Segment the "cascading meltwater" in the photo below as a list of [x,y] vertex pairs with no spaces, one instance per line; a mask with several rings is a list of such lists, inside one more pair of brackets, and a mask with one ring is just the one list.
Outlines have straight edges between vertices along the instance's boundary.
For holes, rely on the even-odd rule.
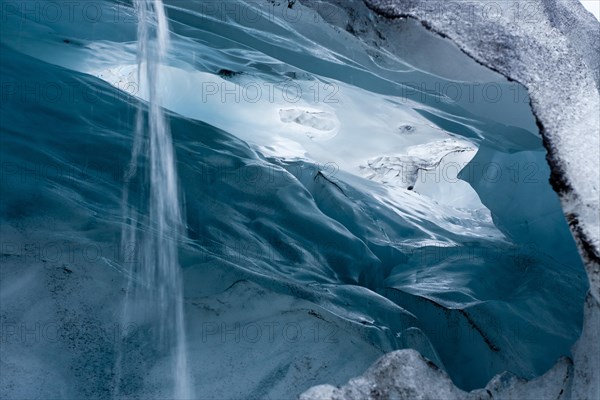
[[[138,39],[137,43],[138,81],[141,89],[146,91],[148,102],[140,105],[137,113],[135,134],[130,167],[127,173],[123,201],[125,222],[122,231],[122,247],[125,252],[132,248],[134,256],[132,260],[123,313],[123,325],[157,323],[159,332],[152,333],[152,343],[170,364],[168,370],[173,372],[173,398],[188,399],[194,397],[190,382],[186,350],[185,325],[183,307],[183,288],[177,251],[178,241],[182,233],[183,221],[180,202],[174,151],[169,125],[161,104],[160,92],[160,66],[167,52],[169,43],[169,28],[162,0],[136,0],[135,5],[138,15]],[[126,373],[123,369],[123,354],[128,343],[124,340],[118,353],[116,370],[118,379],[122,381]],[[138,208],[130,206],[130,191],[142,189],[141,202],[148,201]],[[115,383],[115,397],[118,397],[122,382]]]

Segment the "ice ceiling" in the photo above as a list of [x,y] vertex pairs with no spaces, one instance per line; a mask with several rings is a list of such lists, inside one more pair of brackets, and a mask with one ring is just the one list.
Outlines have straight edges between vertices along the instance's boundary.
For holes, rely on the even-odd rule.
[[[340,9],[323,3],[321,8],[305,8],[300,2],[166,1],[172,44],[165,64],[160,66],[162,103],[169,113],[186,224],[178,255],[184,278],[184,306],[189,367],[196,394],[201,398],[290,398],[321,382],[340,384],[359,374],[383,353],[402,348],[414,348],[447,372],[458,387],[468,390],[484,386],[494,375],[507,370],[527,379],[540,375],[568,351],[581,332],[583,299],[589,283],[557,197],[550,186],[546,153],[528,103],[526,90],[472,61],[451,44],[409,20],[398,22],[393,54],[357,32]],[[97,13],[85,7],[51,20],[50,9],[34,1],[31,10],[6,0],[3,5],[2,61],[2,200],[2,398],[102,398],[116,392],[127,398],[167,397],[176,379],[169,368],[170,353],[151,345],[157,326],[139,319],[125,324],[118,316],[132,262],[127,244],[121,243],[123,177],[129,163],[137,105],[148,99],[148,89],[138,79],[136,60],[136,18],[130,3],[95,2]],[[123,365],[126,371],[116,379],[115,365]]]

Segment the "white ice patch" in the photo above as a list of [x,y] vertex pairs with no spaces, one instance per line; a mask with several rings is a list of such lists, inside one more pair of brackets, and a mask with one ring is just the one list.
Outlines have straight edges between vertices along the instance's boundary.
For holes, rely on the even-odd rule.
[[[162,75],[164,88],[178,88],[164,91],[164,107],[187,117],[200,120],[231,133],[250,144],[264,155],[287,159],[306,159],[321,165],[334,165],[341,170],[386,186],[390,190],[412,190],[447,206],[489,213],[469,184],[456,178],[458,174],[476,154],[477,146],[467,141],[457,139],[416,112],[416,104],[411,101],[378,94],[340,82],[322,82],[317,79],[297,80],[280,83],[267,82],[256,76],[240,74],[233,79],[224,79],[218,75],[164,65]],[[136,66],[124,65],[97,72],[97,76],[122,90],[137,88],[136,95],[145,100],[147,90],[143,86],[138,88]]]
[[472,146],[467,143],[458,141],[453,139],[447,139],[440,141],[427,143],[408,147],[403,154],[393,155],[381,156],[368,160],[366,165],[360,167],[364,172],[364,176],[369,179],[393,187],[398,187],[413,190],[421,171],[435,171],[444,161],[445,157],[453,153],[474,152],[475,150]]
[[279,113],[281,121],[285,123],[294,123],[307,128],[306,135],[310,138],[316,140],[325,140],[333,138],[337,134],[339,127],[339,122],[334,114],[328,112],[293,108],[288,109],[281,109]]
[[[438,203],[459,208],[487,211],[474,190],[468,183],[460,180],[458,175],[462,169],[466,167],[478,150],[470,143],[453,139],[445,139],[407,147],[402,154],[386,155],[380,156],[367,160],[366,164],[361,166],[362,176],[368,179],[385,185],[391,188],[410,190],[429,197]],[[401,128],[406,131],[406,125]]]

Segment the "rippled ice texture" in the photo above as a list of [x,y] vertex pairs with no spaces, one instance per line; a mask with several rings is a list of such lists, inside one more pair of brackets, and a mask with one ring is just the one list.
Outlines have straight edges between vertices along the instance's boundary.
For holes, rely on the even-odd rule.
[[[505,369],[528,379],[546,371],[580,334],[586,277],[557,199],[549,184],[545,153],[523,89],[471,61],[452,46],[409,21],[400,24],[393,44],[402,60],[378,47],[375,40],[357,39],[353,18],[322,2],[250,2],[165,1],[172,34],[170,54],[160,68],[162,105],[168,110],[187,227],[178,248],[185,289],[184,307],[189,368],[196,395],[202,398],[290,398],[319,383],[341,384],[364,371],[379,355],[400,348],[415,348],[446,371],[460,388],[483,387],[490,378]],[[27,12],[19,3],[2,1],[2,171],[1,392],[3,398],[101,398],[116,393],[125,398],[162,398],[173,392],[172,356],[153,348],[152,333],[161,327],[122,323],[119,316],[136,251],[121,246],[123,177],[131,154],[137,104],[148,99],[148,89],[136,79],[136,18],[127,2],[94,2],[103,11],[94,20],[80,8],[51,21],[42,9]],[[115,374],[116,359],[122,348],[126,375]],[[132,195],[145,199],[144,181]]]

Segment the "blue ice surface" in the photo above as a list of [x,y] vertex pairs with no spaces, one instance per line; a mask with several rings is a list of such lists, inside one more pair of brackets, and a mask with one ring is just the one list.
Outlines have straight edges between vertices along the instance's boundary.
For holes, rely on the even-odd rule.
[[[363,372],[380,354],[401,348],[414,347],[446,371],[461,389],[483,387],[492,376],[506,370],[528,379],[547,371],[561,355],[566,355],[581,331],[583,299],[588,286],[584,270],[555,193],[550,186],[544,148],[535,127],[508,126],[503,115],[494,120],[494,110],[485,110],[483,117],[466,111],[467,106],[437,102],[429,95],[414,94],[420,115],[449,132],[478,144],[478,153],[459,175],[476,191],[503,237],[473,234],[479,221],[462,219],[423,196],[408,191],[388,200],[386,187],[341,170],[333,173],[306,159],[292,160],[264,154],[234,135],[201,121],[169,113],[186,221],[186,238],[180,245],[180,263],[184,271],[187,334],[194,385],[203,398],[287,398],[321,382],[340,384]],[[135,40],[129,23],[117,26],[122,30],[72,23],[52,26],[51,35],[37,25],[25,25],[22,48],[14,44],[15,26],[3,25],[0,114],[2,177],[0,184],[2,235],[2,397],[99,398],[115,391],[139,398],[160,398],[170,384],[164,361],[169,355],[151,347],[152,326],[139,322],[123,334],[129,350],[119,355],[116,349],[124,330],[118,318],[130,260],[127,246],[121,247],[123,177],[129,163],[135,119],[140,100],[119,91],[96,77],[76,70],[93,42],[109,41],[117,49]],[[399,95],[400,87],[389,83],[398,77],[369,62],[368,57],[325,62],[307,50],[310,41],[297,32],[297,47],[289,50],[289,28],[264,24],[261,35],[252,36],[240,25],[217,20],[199,27],[193,14],[171,9],[172,29],[184,38],[174,63],[185,58],[193,44],[203,51],[197,69],[211,73],[223,69],[274,79],[294,71],[337,80],[384,96]],[[113,380],[117,356],[135,368],[119,382]],[[407,68],[413,79],[437,81],[441,78]],[[261,53],[280,60],[279,64],[260,63]],[[142,205],[145,194],[141,183],[137,201]],[[31,47],[43,56],[32,58]],[[504,172],[498,177],[490,166]],[[341,46],[335,40],[324,46]]]

